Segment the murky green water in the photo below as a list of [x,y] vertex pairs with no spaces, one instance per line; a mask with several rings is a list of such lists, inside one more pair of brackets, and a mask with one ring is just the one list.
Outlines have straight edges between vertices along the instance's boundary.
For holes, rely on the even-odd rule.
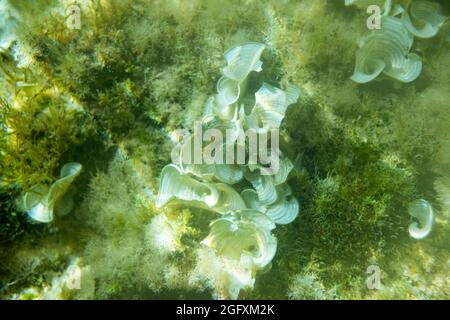
[[4,299],[448,299],[450,255],[450,102],[449,6],[446,1],[363,0],[233,1],[130,1],[0,0],[0,296]]

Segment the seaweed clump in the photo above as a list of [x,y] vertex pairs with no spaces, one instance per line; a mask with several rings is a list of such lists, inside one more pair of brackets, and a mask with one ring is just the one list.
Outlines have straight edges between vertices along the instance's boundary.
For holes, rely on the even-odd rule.
[[2,92],[3,97],[0,101],[1,141],[1,147],[0,166],[2,174],[0,178],[3,184],[16,186],[27,191],[34,185],[54,181],[62,158],[72,147],[79,145],[93,133],[89,118],[80,107],[66,97],[60,96],[55,89],[47,84],[38,81],[38,76],[27,67],[19,68],[9,52],[2,52],[3,75],[0,79],[3,85]]

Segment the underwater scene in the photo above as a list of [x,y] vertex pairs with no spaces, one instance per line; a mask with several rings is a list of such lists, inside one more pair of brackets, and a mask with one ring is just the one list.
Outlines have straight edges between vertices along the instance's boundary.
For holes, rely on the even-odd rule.
[[0,0],[0,300],[103,300],[112,299],[153,300],[385,300],[450,300],[450,1],[437,0]]

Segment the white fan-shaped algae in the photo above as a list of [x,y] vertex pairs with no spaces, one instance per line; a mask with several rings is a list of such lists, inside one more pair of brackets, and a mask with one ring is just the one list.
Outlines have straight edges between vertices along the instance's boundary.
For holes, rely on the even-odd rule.
[[434,222],[434,211],[430,204],[426,200],[420,199],[410,203],[409,208],[409,214],[414,218],[418,220],[418,222],[414,222],[410,224],[409,229],[409,233],[411,237],[418,240],[422,239],[428,236],[432,229]]
[[[43,223],[47,223],[53,221],[55,208],[60,209],[60,214],[63,215],[70,211],[73,204],[72,200],[64,196],[75,179],[80,173],[82,169],[82,165],[78,163],[68,163],[62,167],[59,179],[50,186],[41,184],[35,186],[28,192],[24,194],[22,204],[24,210],[28,213],[29,217],[35,221]],[[61,201],[65,201],[65,203],[61,203]]]
[[360,48],[356,54],[356,63],[354,73],[351,78],[354,82],[363,83],[371,81],[383,73],[402,82],[409,82],[413,81],[420,75],[422,67],[422,60],[417,54],[409,52],[413,43],[413,37],[408,31],[399,18],[393,17],[383,17],[382,22],[383,26],[381,30],[375,30],[363,40]]
[[[269,171],[261,162],[239,164],[226,162],[224,151],[231,152],[232,158],[236,160],[238,156],[237,150],[243,150],[246,159],[251,151],[246,149],[241,140],[243,131],[251,129],[253,133],[266,134],[269,130],[279,130],[288,106],[296,102],[300,94],[299,88],[289,85],[285,91],[265,83],[255,94],[255,103],[249,114],[245,114],[245,106],[238,105],[242,90],[241,85],[252,71],[260,72],[262,64],[260,60],[265,44],[249,43],[229,50],[224,54],[228,64],[222,71],[223,75],[219,80],[217,86],[217,95],[209,98],[205,106],[201,127],[205,130],[211,129],[218,134],[224,134],[228,140],[220,142],[214,158],[222,161],[210,163],[190,161],[195,151],[195,134],[188,136],[179,150],[176,164],[167,165],[162,171],[157,206],[161,207],[168,204],[181,202],[187,205],[198,206],[222,214],[222,217],[212,222],[210,234],[202,243],[210,248],[214,252],[202,256],[202,266],[208,265],[206,273],[215,278],[217,291],[225,287],[227,292],[220,295],[236,298],[241,288],[253,286],[255,272],[269,265],[276,251],[276,239],[271,232],[275,227],[275,223],[286,224],[294,220],[298,213],[299,206],[290,189],[285,183],[293,167],[289,159],[276,149],[268,148],[265,161],[277,157],[276,170]],[[245,178],[254,188],[239,193],[233,187]],[[218,265],[227,270],[213,272]],[[201,147],[202,154],[210,147]]]
[[441,14],[440,8],[438,4],[428,1],[413,1],[402,14],[402,20],[407,29],[415,36],[419,38],[430,38],[434,36],[438,33],[440,28],[445,22],[447,20],[446,17]]

